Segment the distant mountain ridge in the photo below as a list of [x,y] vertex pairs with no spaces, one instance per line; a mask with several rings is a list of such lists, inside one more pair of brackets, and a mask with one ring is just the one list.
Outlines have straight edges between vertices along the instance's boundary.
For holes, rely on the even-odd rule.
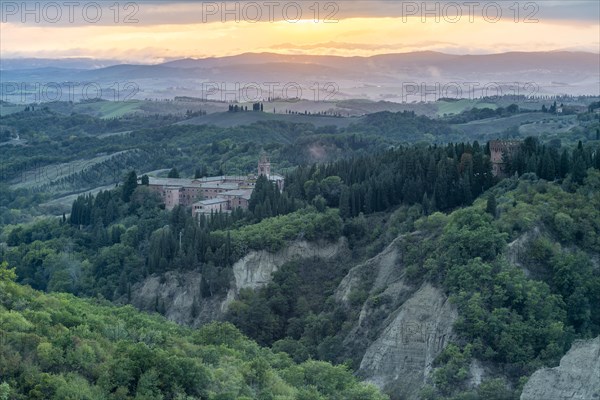
[[123,61],[117,60],[101,59],[78,57],[76,58],[53,59],[47,58],[3,58],[0,62],[0,70],[30,69],[47,68],[55,67],[60,68],[89,69],[103,68],[108,66],[120,64]]
[[119,65],[132,65],[163,66],[177,68],[209,68],[234,64],[295,63],[316,63],[333,67],[355,63],[376,62],[380,63],[399,62],[421,63],[454,62],[461,60],[486,62],[493,61],[515,61],[532,63],[545,62],[557,62],[562,56],[570,66],[577,60],[599,63],[598,54],[580,51],[571,51],[560,50],[545,52],[511,52],[488,54],[468,54],[458,55],[432,51],[424,51],[401,53],[390,53],[368,56],[293,55],[267,52],[259,53],[244,53],[232,56],[199,58],[185,58],[154,64],[127,62],[106,59],[78,58],[51,59],[47,58],[4,58],[0,64],[1,70],[30,69],[47,68],[52,67],[82,69],[99,69]]
[[[289,55],[273,53],[248,53],[226,57],[176,60],[158,64],[132,64],[112,63],[106,60],[63,60],[9,59],[2,62],[3,82],[95,82],[101,85],[117,82],[137,82],[147,97],[168,98],[184,95],[198,96],[203,84],[207,82],[230,83],[256,83],[277,82],[281,84],[295,82],[305,88],[303,97],[308,98],[311,85],[334,83],[337,87],[338,100],[351,98],[388,99],[399,94],[409,84],[425,85],[454,83],[465,85],[473,82],[482,87],[488,84],[506,85],[517,81],[520,91],[513,94],[586,94],[597,95],[600,82],[600,58],[598,54],[566,51],[544,52],[516,52],[481,55],[454,55],[428,51],[407,53],[385,54],[366,57],[353,57],[310,55]],[[527,83],[533,83],[535,90],[526,89]],[[509,89],[504,89],[506,95]]]

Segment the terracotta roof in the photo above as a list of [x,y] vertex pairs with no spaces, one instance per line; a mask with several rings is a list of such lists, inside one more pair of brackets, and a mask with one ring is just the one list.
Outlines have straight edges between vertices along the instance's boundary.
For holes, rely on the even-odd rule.
[[202,184],[201,187],[205,189],[220,189],[231,190],[235,190],[239,188],[239,184],[235,183],[211,183],[207,184]]
[[149,177],[149,184],[153,186],[179,187],[197,187],[197,188],[201,187],[201,183],[197,180],[189,179],[162,178],[161,178]]
[[216,204],[227,203],[228,201],[227,199],[219,198],[214,198],[216,199],[212,199],[200,201],[196,203],[194,203],[194,206],[202,205],[200,206],[208,205],[212,205]]
[[222,177],[208,178],[204,178],[204,180],[194,179],[182,179],[149,177],[149,185],[154,186],[162,186],[168,188],[175,188],[179,187],[192,188],[218,189],[233,190],[238,189],[240,185],[239,183],[223,182],[223,178],[229,178],[227,177]]
[[240,189],[236,190],[233,190],[224,192],[220,194],[220,196],[224,196],[239,197],[249,200],[253,191],[252,189]]

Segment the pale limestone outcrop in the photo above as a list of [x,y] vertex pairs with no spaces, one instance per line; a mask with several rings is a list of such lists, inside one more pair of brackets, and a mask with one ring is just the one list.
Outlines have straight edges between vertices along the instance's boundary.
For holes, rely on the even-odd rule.
[[590,340],[581,340],[574,342],[568,353],[562,358],[558,367],[552,368],[544,368],[537,371],[531,376],[524,388],[520,400],[591,400],[600,399],[600,336]]
[[452,327],[457,317],[457,312],[442,292],[426,282],[421,288],[412,295],[397,311],[392,321],[368,348],[361,362],[359,372],[360,376],[379,387],[396,398],[416,398],[433,367],[433,363],[436,358],[453,338]]
[[[514,265],[523,268],[523,257],[529,255],[531,244],[542,236],[542,232],[539,226],[535,226],[534,228],[526,232],[507,245],[506,252],[507,261]],[[529,275],[528,271],[525,270],[526,274]]]
[[452,327],[457,317],[457,311],[441,290],[428,283],[416,287],[405,279],[405,271],[403,263],[403,248],[407,239],[419,238],[420,233],[416,233],[398,237],[376,256],[353,268],[341,282],[335,294],[335,299],[339,302],[349,304],[351,295],[354,291],[368,289],[369,297],[362,306],[358,320],[344,340],[345,347],[360,355],[360,367],[357,373],[360,377],[374,384],[390,395],[392,399],[416,399],[430,374],[435,359],[453,338]]
[[328,259],[339,256],[346,247],[345,239],[341,239],[336,243],[322,242],[315,242],[299,241],[291,243],[276,253],[271,253],[267,251],[252,251],[233,265],[233,269],[235,280],[235,287],[231,289],[239,293],[239,290],[245,288],[256,289],[264,286],[270,282],[272,274],[280,267],[287,262],[300,259],[315,258],[319,258]]
[[347,302],[350,294],[354,289],[362,284],[364,272],[368,271],[370,275],[376,274],[375,281],[370,289],[371,291],[380,290],[389,287],[390,283],[400,281],[403,275],[402,271],[399,267],[401,253],[400,255],[399,243],[404,237],[398,237],[391,243],[379,254],[360,265],[351,269],[341,282],[334,296],[335,300],[341,302]]
[[334,243],[298,241],[292,243],[276,253],[270,253],[266,251],[252,251],[233,265],[234,279],[226,296],[203,297],[201,290],[202,275],[197,271],[185,272],[171,271],[161,275],[152,275],[132,287],[130,303],[139,309],[152,312],[157,311],[164,314],[167,318],[180,324],[192,326],[198,326],[214,320],[222,319],[230,303],[234,300],[241,289],[246,288],[256,289],[264,286],[270,282],[272,275],[285,263],[296,259],[319,258],[326,260],[340,257],[347,249],[347,243],[344,238]]
[[288,262],[296,260],[312,258],[317,258],[328,260],[334,259],[341,256],[347,249],[347,243],[345,238],[340,238],[337,242],[333,243],[324,241],[316,242],[299,241],[293,242],[276,253],[271,253],[267,251],[252,251],[233,265],[234,281],[228,292],[227,296],[221,307],[221,312],[226,312],[227,308],[235,298],[241,289],[257,289],[266,286],[271,280],[273,274],[283,265]]
[[202,297],[201,286],[202,278],[200,272],[179,272],[173,271],[160,275],[152,275],[132,287],[130,303],[140,310],[162,313],[170,320],[184,325],[197,326],[210,321],[218,317],[222,298],[207,299]]

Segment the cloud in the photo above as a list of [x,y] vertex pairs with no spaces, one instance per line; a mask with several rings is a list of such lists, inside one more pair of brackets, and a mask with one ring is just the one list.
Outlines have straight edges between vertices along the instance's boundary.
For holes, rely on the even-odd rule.
[[[566,6],[561,2],[543,1],[544,7],[552,12],[564,11],[563,20],[542,18],[542,2],[539,11],[539,23],[523,23],[524,13],[519,14],[519,23],[515,23],[507,12],[503,14],[504,19],[492,24],[480,18],[472,23],[464,18],[458,23],[424,23],[417,16],[405,22],[402,17],[390,17],[397,13],[400,1],[386,2],[379,0],[359,1],[339,3],[339,23],[325,24],[322,20],[326,14],[320,13],[318,22],[308,19],[293,23],[281,21],[271,23],[229,22],[198,23],[202,18],[198,12],[199,2],[139,2],[138,23],[107,26],[101,23],[84,25],[44,24],[34,25],[17,22],[0,24],[2,31],[0,53],[1,57],[48,57],[57,58],[78,56],[101,58],[116,58],[142,62],[155,62],[165,59],[232,55],[248,52],[274,52],[290,54],[310,54],[356,56],[368,56],[376,54],[421,51],[436,51],[454,54],[480,54],[513,51],[549,51],[566,48],[597,52],[600,27],[597,20],[580,19],[583,10],[590,10],[590,4],[600,5],[599,2],[573,1]],[[316,3],[295,1],[308,8]],[[354,15],[374,16],[367,18],[343,18]],[[502,2],[505,8],[514,2]],[[104,17],[110,19],[110,13]]]
[[[29,9],[36,8],[39,18],[30,13],[26,18],[25,25],[60,26],[87,26],[95,19],[98,11],[93,4],[101,4],[100,18],[92,23],[97,26],[110,26],[126,24],[148,26],[172,24],[223,23],[221,22],[235,23],[236,19],[243,20],[261,15],[259,20],[266,23],[271,20],[280,21],[296,15],[299,10],[302,19],[317,19],[323,22],[329,15],[332,19],[343,20],[353,18],[395,18],[410,17],[420,19],[422,15],[432,11],[440,17],[440,23],[448,23],[459,14],[467,20],[471,13],[480,20],[484,15],[493,16],[499,11],[503,20],[518,20],[521,24],[525,18],[534,19],[544,22],[552,20],[563,21],[570,24],[587,23],[597,24],[600,13],[600,2],[584,0],[557,1],[553,0],[525,1],[480,0],[469,6],[467,1],[433,0],[408,1],[370,0],[344,0],[319,2],[276,0],[251,0],[187,1],[141,0],[130,2],[96,2],[83,0],[76,2],[77,6],[66,6],[67,2],[42,0],[29,5]],[[20,22],[23,15],[23,1],[1,1],[2,22]],[[61,17],[50,23],[57,13],[49,4],[59,4]],[[425,21],[429,24],[435,23],[435,16],[429,15]],[[315,3],[319,9],[316,14]],[[114,4],[119,6],[117,11]]]
[[369,51],[390,50],[400,50],[405,49],[408,47],[414,47],[423,48],[433,46],[452,46],[456,45],[455,43],[431,41],[426,41],[411,43],[394,43],[386,44],[338,42],[331,41],[325,43],[303,44],[284,43],[272,45],[268,48],[275,50],[323,50],[327,49],[348,50],[365,50]]
[[[518,4],[520,20],[527,16],[543,20],[563,20],[597,22],[600,11],[600,3],[592,0],[572,0],[568,1],[548,0],[533,1],[525,0],[507,2],[502,0],[476,0],[476,5],[468,6],[466,1],[458,0],[420,0],[416,1],[364,0],[340,0],[328,2],[311,2],[275,0],[272,9],[275,20],[284,19],[284,9],[293,10],[293,3],[299,4],[305,18],[312,18],[314,14],[314,4],[318,5],[320,9],[319,15],[322,20],[329,14],[338,19],[380,17],[401,17],[415,14],[419,17],[428,10],[439,10],[440,14],[455,14],[457,4],[463,16],[467,17],[470,12],[479,17],[486,13],[492,13],[497,9],[502,10],[502,17],[506,19],[515,19],[515,3]],[[198,1],[164,1],[144,0],[138,2],[141,10],[146,9],[147,23],[156,23],[156,19],[173,23],[197,23],[204,13],[214,13],[219,17],[228,10],[235,10],[234,4],[239,4],[240,15],[244,14],[244,8],[252,4],[258,4],[265,17],[269,8],[264,6],[265,1],[253,0]],[[212,5],[217,5],[216,11]]]

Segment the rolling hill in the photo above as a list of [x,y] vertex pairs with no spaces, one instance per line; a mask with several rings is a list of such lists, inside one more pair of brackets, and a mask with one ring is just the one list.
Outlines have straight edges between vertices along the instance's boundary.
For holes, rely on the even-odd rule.
[[[153,97],[168,98],[183,95],[203,97],[203,85],[218,83],[233,91],[236,84],[258,83],[277,82],[282,86],[288,83],[297,83],[304,89],[303,98],[314,97],[311,89],[332,83],[336,86],[335,100],[354,98],[366,98],[377,100],[392,98],[396,101],[431,100],[446,96],[467,97],[497,94],[497,84],[501,86],[503,94],[539,95],[544,94],[597,94],[600,59],[596,53],[558,51],[554,52],[509,53],[482,55],[452,55],[434,52],[422,52],[378,55],[369,57],[310,56],[267,53],[250,53],[228,57],[178,60],[156,65],[139,65],[125,64],[94,68],[91,63],[55,62],[28,60],[8,60],[4,63],[3,78],[5,82],[93,82],[103,86],[121,82],[135,82],[140,88],[139,98]],[[412,86],[433,85],[438,83],[442,85],[451,83],[460,87],[459,93],[446,93],[440,88],[426,99],[419,93],[412,97],[406,95],[415,91]],[[469,94],[470,85],[479,89]],[[264,99],[274,95],[262,93]],[[282,97],[281,93],[275,93],[275,97]],[[489,84],[491,89],[483,90]]]

